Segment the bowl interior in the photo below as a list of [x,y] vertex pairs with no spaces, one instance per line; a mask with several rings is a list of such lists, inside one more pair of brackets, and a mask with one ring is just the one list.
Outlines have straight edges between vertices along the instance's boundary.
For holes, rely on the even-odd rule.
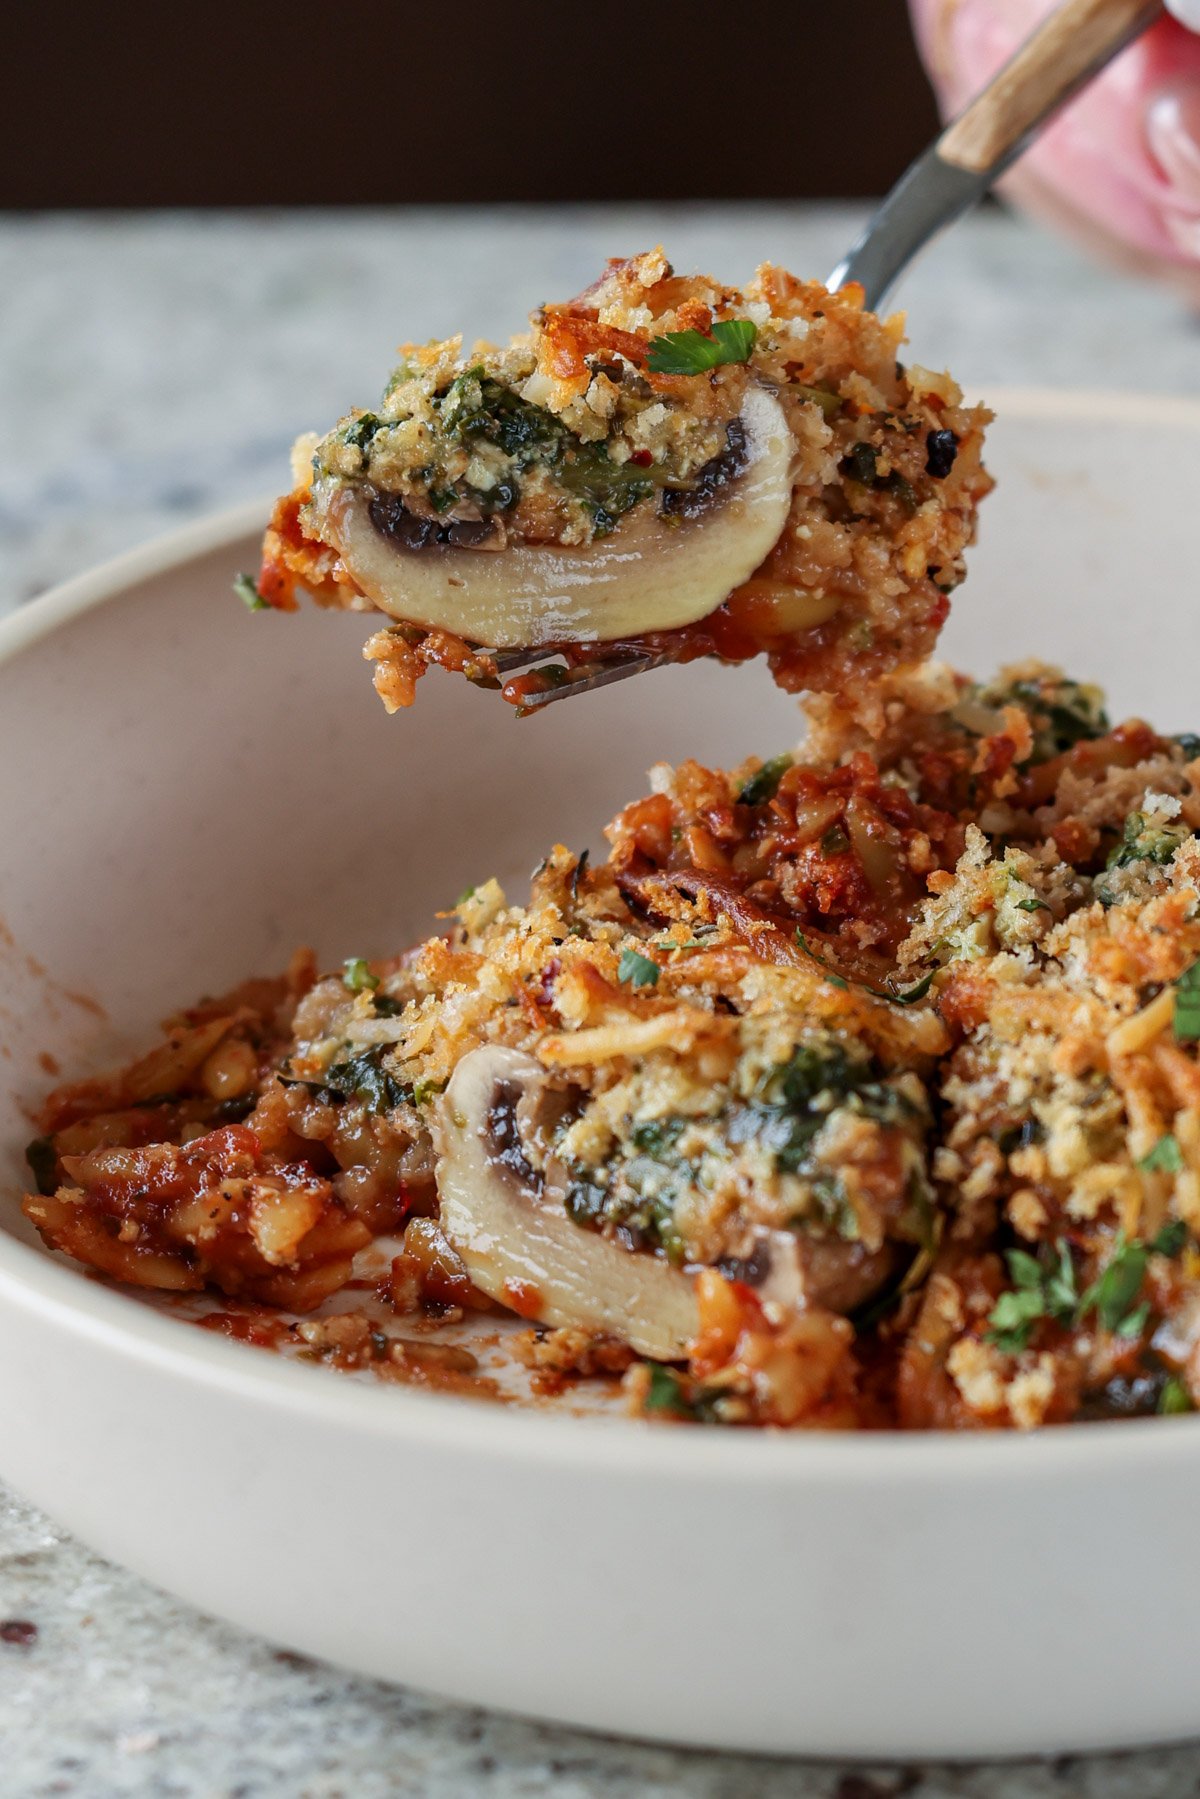
[[[495,873],[515,900],[523,898],[531,869],[553,841],[601,850],[603,822],[642,790],[649,765],[690,755],[719,765],[793,744],[802,731],[798,710],[759,667],[670,669],[520,722],[496,699],[434,672],[423,682],[414,712],[386,718],[358,653],[367,621],[344,616],[247,614],[229,592],[233,571],[254,564],[254,540],[234,531],[200,555],[164,551],[156,573],[98,583],[111,596],[48,628],[0,656],[0,817],[7,869],[0,921],[0,1182],[8,1193],[21,1188],[29,1104],[55,1079],[45,1058],[71,1077],[138,1046],[163,1014],[252,972],[280,969],[296,945],[310,942],[324,961],[391,951],[423,935],[463,888]],[[1000,480],[944,643],[948,657],[976,671],[1035,653],[1109,687],[1115,715],[1141,711],[1172,731],[1197,725],[1192,659],[1195,571],[1191,518],[1200,484],[1200,407],[1030,396],[1000,408],[989,458]],[[2,1226],[26,1234],[13,1205],[5,1207]]]

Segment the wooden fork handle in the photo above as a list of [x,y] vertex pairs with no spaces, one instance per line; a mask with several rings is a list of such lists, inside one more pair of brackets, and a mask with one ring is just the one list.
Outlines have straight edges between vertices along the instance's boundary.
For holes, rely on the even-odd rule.
[[1161,0],[1066,0],[1023,45],[978,98],[947,127],[936,145],[941,159],[967,172],[980,175],[1010,160],[1028,135],[1123,44],[1139,34],[1164,8]]

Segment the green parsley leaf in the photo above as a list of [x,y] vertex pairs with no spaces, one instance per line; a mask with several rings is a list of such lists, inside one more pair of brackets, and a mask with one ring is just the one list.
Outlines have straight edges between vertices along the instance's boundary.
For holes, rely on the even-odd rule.
[[722,365],[745,363],[750,359],[758,334],[756,325],[746,318],[714,322],[710,336],[691,330],[667,333],[652,339],[646,364],[651,373],[689,375],[701,374]]
[[1051,911],[1052,909],[1047,903],[1035,896],[1030,896],[1019,899],[1015,902],[1017,908],[1027,912],[1034,912],[1041,909]]
[[1006,1254],[1006,1258],[1010,1273],[1017,1287],[1021,1289],[1041,1289],[1043,1270],[1037,1258],[1027,1252],[1011,1248]]
[[413,1089],[413,1103],[418,1107],[423,1107],[444,1090],[447,1084],[445,1079],[424,1078],[415,1083]]
[[618,980],[629,984],[635,989],[647,986],[654,986],[658,982],[660,971],[656,963],[636,950],[628,948],[623,951],[618,964]]
[[1137,1303],[1150,1253],[1174,1256],[1182,1249],[1188,1232],[1177,1220],[1164,1227],[1150,1243],[1129,1242],[1118,1232],[1110,1261],[1081,1297],[1078,1293],[1074,1265],[1068,1242],[1058,1239],[1056,1263],[1049,1267],[1027,1252],[1013,1248],[1005,1253],[1014,1288],[1000,1295],[989,1316],[986,1339],[1007,1353],[1015,1354],[1027,1347],[1034,1324],[1043,1318],[1063,1324],[1079,1324],[1093,1311],[1101,1327],[1123,1338],[1137,1338],[1144,1332],[1151,1310],[1149,1301]]
[[236,576],[233,583],[233,590],[251,612],[269,609],[269,602],[264,598],[252,577],[243,571]]
[[1122,1326],[1127,1324],[1142,1284],[1149,1252],[1147,1246],[1139,1242],[1128,1243],[1123,1232],[1118,1232],[1111,1259],[1102,1272],[1081,1297],[1077,1311],[1077,1318],[1080,1322],[1090,1311],[1094,1311],[1102,1327],[1113,1332],[1122,1332]]
[[1022,1288],[1001,1293],[989,1315],[986,1338],[1005,1353],[1016,1354],[1026,1348],[1034,1325],[1044,1314],[1041,1291],[1033,1288]]
[[1143,1331],[1150,1313],[1150,1301],[1144,1301],[1122,1319],[1115,1327],[1115,1334],[1123,1338],[1131,1339],[1139,1337]]
[[1187,1240],[1188,1234],[1187,1226],[1181,1220],[1172,1220],[1161,1228],[1149,1245],[1152,1252],[1172,1258],[1180,1254]]
[[1182,1171],[1184,1164],[1181,1149],[1175,1136],[1168,1133],[1162,1136],[1148,1153],[1138,1161],[1137,1166],[1140,1170],[1147,1172],[1161,1171],[1174,1174]]
[[783,776],[793,764],[793,756],[786,753],[764,762],[756,772],[747,778],[737,795],[737,803],[749,805],[762,805],[774,798]]
[[646,1363],[649,1373],[649,1383],[643,1403],[643,1410],[647,1412],[663,1412],[683,1418],[695,1418],[696,1411],[685,1395],[681,1379],[673,1370],[659,1363]]
[[1191,1412],[1194,1408],[1189,1388],[1183,1379],[1177,1375],[1172,1375],[1165,1381],[1160,1393],[1156,1409],[1159,1415],[1177,1415]]
[[1074,1267],[1069,1244],[1060,1238],[1057,1243],[1058,1257],[1057,1263],[1047,1276],[1043,1285],[1048,1315],[1063,1323],[1072,1317],[1079,1300]]
[[1044,1318],[1065,1323],[1074,1316],[1078,1299],[1073,1262],[1069,1245],[1059,1238],[1056,1262],[1048,1268],[1033,1255],[1019,1248],[1006,1251],[1006,1260],[1015,1289],[1000,1294],[989,1316],[986,1338],[1005,1353],[1017,1354],[1027,1347],[1034,1324]]
[[343,984],[349,992],[355,993],[375,990],[380,984],[379,977],[372,974],[365,959],[358,957],[345,959],[343,971]]
[[42,1136],[31,1141],[25,1150],[25,1159],[33,1175],[37,1192],[44,1196],[53,1195],[57,1187],[57,1155],[52,1137]]
[[1188,1041],[1200,1039],[1200,959],[1180,975],[1175,984],[1174,1033],[1177,1040]]

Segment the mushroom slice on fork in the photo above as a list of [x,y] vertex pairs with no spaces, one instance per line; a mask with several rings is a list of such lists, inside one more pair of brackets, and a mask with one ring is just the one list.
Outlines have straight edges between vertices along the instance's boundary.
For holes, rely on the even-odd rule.
[[643,503],[607,532],[581,545],[513,541],[503,548],[437,541],[406,529],[413,518],[368,486],[318,478],[309,504],[313,527],[338,553],[361,593],[391,617],[501,650],[566,642],[606,642],[687,625],[711,613],[760,566],[782,534],[791,508],[795,443],[778,399],[764,387],[751,385],[731,425],[727,476],[688,505],[668,512]]

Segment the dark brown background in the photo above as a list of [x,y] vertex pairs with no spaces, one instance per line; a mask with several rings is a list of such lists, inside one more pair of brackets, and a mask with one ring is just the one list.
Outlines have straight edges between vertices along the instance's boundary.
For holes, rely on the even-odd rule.
[[848,196],[884,190],[935,129],[933,102],[914,51],[903,0],[694,0],[643,0],[642,4],[457,3],[261,6],[220,0],[185,8],[176,3],[45,6],[15,0],[2,26],[4,151],[0,159],[0,205],[17,208]]

